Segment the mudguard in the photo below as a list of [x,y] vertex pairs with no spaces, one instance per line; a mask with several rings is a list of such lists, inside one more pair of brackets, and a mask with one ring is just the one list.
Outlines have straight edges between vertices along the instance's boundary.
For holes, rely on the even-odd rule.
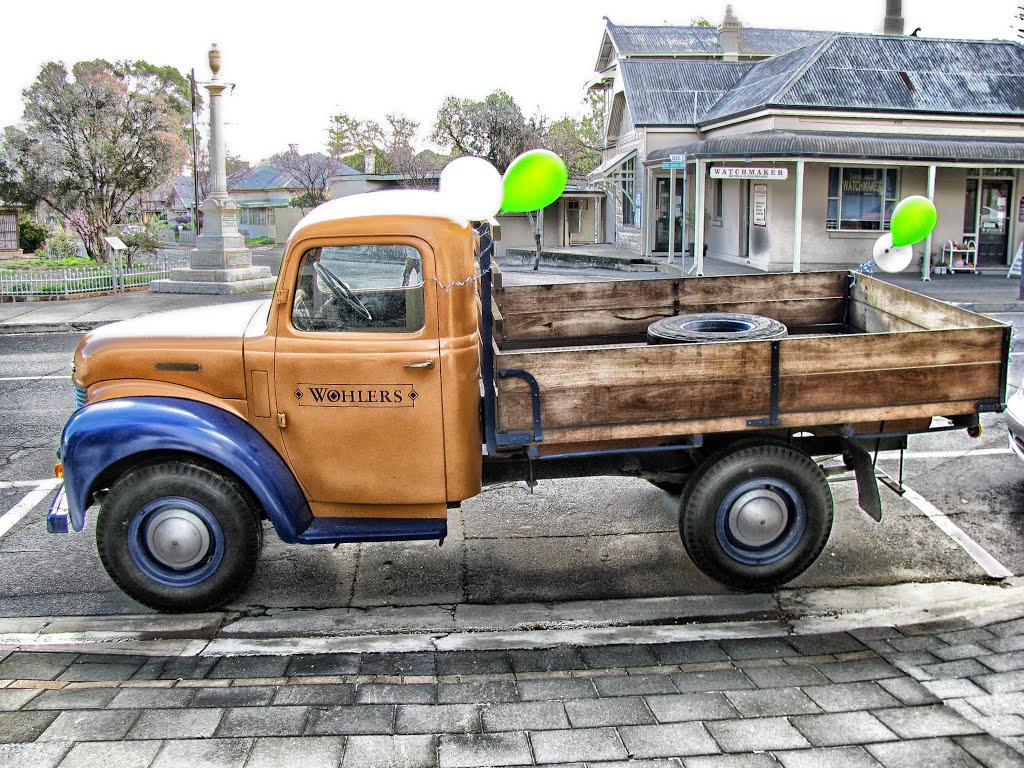
[[157,397],[132,397],[108,400],[85,406],[74,413],[64,428],[60,449],[69,517],[73,530],[82,531],[85,521],[85,513],[98,478],[110,466],[136,455],[167,451],[193,454],[226,467],[244,483],[258,500],[283,541],[293,544],[313,520],[311,510],[297,481],[280,455],[256,429],[235,415],[210,405],[185,399]]

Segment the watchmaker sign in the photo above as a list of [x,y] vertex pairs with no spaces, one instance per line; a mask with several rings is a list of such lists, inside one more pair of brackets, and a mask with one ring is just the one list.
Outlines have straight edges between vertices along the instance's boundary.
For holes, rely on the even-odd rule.
[[743,166],[737,167],[714,166],[710,168],[711,178],[736,179],[783,180],[788,179],[788,168],[754,167]]

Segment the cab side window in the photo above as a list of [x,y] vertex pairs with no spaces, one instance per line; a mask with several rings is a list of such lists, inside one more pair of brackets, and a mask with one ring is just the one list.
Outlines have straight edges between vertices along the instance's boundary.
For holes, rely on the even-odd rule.
[[394,244],[362,245],[328,246],[312,249],[303,254],[298,271],[292,311],[292,323],[299,330],[315,332],[358,332],[413,333],[424,327],[424,290],[422,256],[413,246]]

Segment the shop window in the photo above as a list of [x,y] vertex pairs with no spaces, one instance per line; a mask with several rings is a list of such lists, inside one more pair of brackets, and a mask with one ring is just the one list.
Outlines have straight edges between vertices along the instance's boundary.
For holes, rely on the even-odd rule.
[[713,204],[713,218],[720,220],[723,218],[723,179],[717,178],[712,180]]
[[624,162],[621,167],[620,174],[621,198],[622,225],[628,227],[636,226],[635,195],[635,157]]
[[899,189],[899,169],[869,168],[848,168],[830,167],[829,172],[826,230],[887,230],[892,212],[898,199]]

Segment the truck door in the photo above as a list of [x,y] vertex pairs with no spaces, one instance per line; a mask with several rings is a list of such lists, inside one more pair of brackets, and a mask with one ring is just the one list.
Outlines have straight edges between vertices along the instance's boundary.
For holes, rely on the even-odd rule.
[[281,279],[294,287],[290,309],[279,313],[276,353],[276,392],[282,436],[293,471],[313,501],[358,504],[436,504],[446,499],[442,421],[440,359],[433,252],[425,241],[396,237],[382,242],[373,239],[336,241],[306,250]]

